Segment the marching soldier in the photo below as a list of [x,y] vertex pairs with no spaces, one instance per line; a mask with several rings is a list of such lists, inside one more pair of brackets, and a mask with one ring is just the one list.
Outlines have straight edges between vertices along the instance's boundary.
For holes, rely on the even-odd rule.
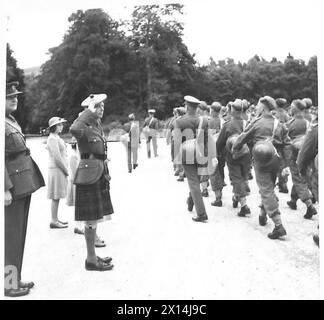
[[[209,123],[209,130],[213,139],[215,144],[218,138],[219,133],[224,122],[224,121],[220,116],[220,112],[222,107],[219,102],[213,102],[211,106],[211,117]],[[213,172],[209,176],[211,184],[212,189],[215,194],[215,201],[212,202],[211,205],[221,207],[222,205],[222,190],[224,186],[224,182],[223,178],[220,173],[219,168],[219,163]]]
[[263,114],[241,134],[234,143],[233,150],[239,151],[246,142],[252,141],[253,149],[254,166],[257,184],[260,192],[262,201],[261,212],[259,219],[260,225],[264,226],[267,221],[267,215],[272,219],[275,225],[274,230],[267,235],[271,239],[276,239],[287,234],[285,229],[282,224],[278,202],[274,189],[278,170],[279,170],[279,157],[274,146],[281,146],[284,152],[285,162],[285,172],[287,170],[289,155],[290,140],[288,136],[288,132],[286,127],[272,116],[271,111],[275,109],[276,105],[275,100],[268,96],[259,99],[258,112]]
[[[5,216],[5,296],[14,297],[27,295],[34,286],[34,282],[21,282],[21,276],[23,259],[28,219],[31,198],[31,194],[41,187],[45,185],[43,177],[37,165],[30,155],[30,151],[27,147],[25,137],[22,132],[21,128],[15,119],[11,114],[16,111],[18,102],[17,95],[22,93],[15,88],[20,84],[17,82],[11,82],[6,84],[6,100],[5,123],[5,190],[4,194]],[[8,281],[9,277],[11,281]]]
[[[298,167],[301,175],[305,177],[308,167],[312,167],[312,178],[313,193],[317,202],[319,200],[318,195],[318,123],[315,123],[305,136],[304,142],[299,152],[297,160]],[[317,233],[313,237],[315,243],[319,246],[319,237]]]
[[147,152],[148,158],[151,158],[151,154],[150,143],[152,141],[154,156],[156,157],[158,156],[157,151],[157,140],[158,120],[154,117],[155,113],[155,109],[150,109],[149,108],[148,113],[149,116],[145,119],[144,124],[143,132],[144,132],[146,139]]
[[225,157],[231,182],[233,186],[233,207],[236,208],[240,202],[241,208],[237,216],[243,217],[251,213],[249,208],[246,203],[247,190],[246,186],[246,182],[248,179],[248,174],[251,161],[250,151],[246,145],[244,145],[243,150],[240,151],[240,154],[232,152],[233,143],[237,137],[244,129],[246,122],[242,117],[243,107],[243,103],[241,99],[237,99],[232,103],[231,110],[232,117],[230,121],[225,122],[221,130],[216,144],[218,153],[225,149]]
[[200,189],[200,176],[205,174],[207,170],[201,170],[206,168],[207,162],[202,161],[198,155],[199,153],[206,157],[206,148],[208,141],[208,120],[204,117],[199,117],[197,110],[200,100],[190,96],[185,96],[184,98],[187,110],[186,114],[175,121],[174,129],[175,153],[175,160],[183,165],[185,173],[187,178],[190,191],[187,201],[189,211],[192,211],[194,205],[195,206],[197,215],[191,219],[197,222],[202,222],[208,220],[203,200]]
[[297,208],[297,200],[299,199],[305,203],[307,210],[304,216],[305,219],[311,219],[313,215],[317,214],[316,210],[312,203],[312,195],[309,189],[305,178],[300,173],[296,162],[299,150],[303,142],[306,133],[310,124],[305,118],[304,120],[303,112],[305,108],[305,104],[302,100],[296,99],[291,104],[291,112],[293,119],[287,123],[288,130],[288,134],[292,142],[291,151],[290,170],[292,178],[293,185],[291,192],[291,200],[287,202],[287,203],[291,209],[296,210]]

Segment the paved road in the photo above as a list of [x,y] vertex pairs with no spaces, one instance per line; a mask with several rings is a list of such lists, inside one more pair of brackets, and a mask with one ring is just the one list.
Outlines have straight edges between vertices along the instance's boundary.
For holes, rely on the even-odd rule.
[[[140,151],[140,165],[132,175],[127,172],[125,149],[120,143],[109,143],[111,182],[111,194],[115,212],[112,220],[99,225],[98,232],[107,242],[108,246],[97,251],[100,256],[111,255],[114,259],[115,270],[108,272],[89,272],[84,269],[85,243],[83,236],[73,234],[73,209],[62,202],[59,209],[61,219],[69,221],[69,229],[49,230],[50,210],[50,201],[46,199],[46,187],[39,190],[32,198],[24,262],[23,279],[35,281],[36,286],[26,299],[319,299],[319,251],[312,241],[312,234],[317,227],[318,217],[311,221],[303,220],[304,205],[298,202],[300,210],[292,211],[287,206],[288,195],[279,194],[283,220],[288,233],[286,240],[269,241],[266,234],[274,228],[270,222],[265,228],[258,225],[259,197],[255,183],[251,182],[251,195],[247,201],[253,213],[249,218],[236,217],[237,209],[231,209],[231,189],[229,185],[224,189],[223,208],[210,207],[213,196],[204,199],[209,217],[209,223],[196,223],[191,220],[192,214],[187,212],[185,201],[188,191],[187,182],[177,182],[173,175],[169,152],[164,139],[158,139],[160,157],[146,160],[144,147]],[[40,137],[27,140],[33,155],[47,178],[47,153]]]

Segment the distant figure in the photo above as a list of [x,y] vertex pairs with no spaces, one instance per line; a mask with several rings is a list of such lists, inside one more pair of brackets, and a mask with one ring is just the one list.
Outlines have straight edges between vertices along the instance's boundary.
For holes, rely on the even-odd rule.
[[128,140],[126,146],[127,155],[128,171],[130,173],[137,168],[138,164],[138,147],[139,149],[141,143],[140,136],[138,121],[135,121],[135,116],[133,113],[128,116],[129,123],[128,121],[125,125],[124,123],[124,129],[128,135]]
[[151,158],[151,154],[150,143],[152,141],[154,156],[156,157],[158,156],[157,149],[157,140],[158,120],[154,117],[155,113],[155,109],[150,109],[149,108],[148,113],[149,116],[145,119],[144,123],[143,132],[146,138],[147,154],[148,158]]
[[67,156],[67,151],[65,143],[59,136],[63,129],[63,125],[66,121],[65,119],[57,117],[53,117],[48,121],[50,134],[47,140],[47,147],[49,154],[49,162],[47,194],[48,199],[52,199],[51,206],[51,217],[50,228],[53,229],[67,228],[67,222],[63,222],[58,219],[58,210],[60,199],[66,198],[67,192],[68,163]]

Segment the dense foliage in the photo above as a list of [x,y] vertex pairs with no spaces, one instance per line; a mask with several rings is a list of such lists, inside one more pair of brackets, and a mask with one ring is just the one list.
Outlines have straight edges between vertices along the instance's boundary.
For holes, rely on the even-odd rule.
[[[49,118],[54,115],[65,117],[71,122],[81,110],[81,101],[91,93],[107,92],[109,97],[105,113],[106,121],[124,120],[131,111],[143,118],[148,108],[156,108],[158,117],[162,119],[171,115],[173,107],[182,103],[184,95],[190,94],[210,103],[217,100],[224,104],[235,98],[245,98],[254,103],[261,96],[268,94],[274,97],[284,97],[288,99],[310,97],[317,105],[317,60],[315,56],[306,63],[289,55],[283,63],[274,58],[269,62],[256,55],[246,63],[241,63],[229,58],[216,62],[211,58],[207,65],[202,66],[198,65],[193,54],[191,54],[183,41],[183,24],[179,22],[182,14],[183,6],[178,4],[160,6],[156,5],[136,6],[130,21],[115,21],[101,9],[79,10],[69,17],[70,26],[59,46],[49,49],[50,59],[41,66],[40,75],[25,77],[25,112],[22,119],[21,107],[18,112],[24,129],[31,132],[38,132],[40,127],[45,126]],[[7,65],[18,70],[10,48],[8,47]],[[23,74],[20,70],[16,75],[24,85]]]

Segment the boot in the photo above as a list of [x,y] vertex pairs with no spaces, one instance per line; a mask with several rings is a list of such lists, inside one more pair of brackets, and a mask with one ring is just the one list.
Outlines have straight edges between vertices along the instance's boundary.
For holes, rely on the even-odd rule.
[[285,185],[279,185],[279,192],[282,193],[286,193],[287,194],[289,192],[287,186]]
[[295,201],[291,200],[289,201],[287,201],[287,205],[293,210],[297,210],[297,205]]
[[241,206],[241,209],[238,214],[239,217],[244,217],[248,214],[251,214],[250,208],[246,205],[245,204],[242,208]]
[[187,200],[188,211],[191,212],[193,210],[194,204],[192,197],[188,197]]
[[265,215],[259,215],[259,225],[261,226],[265,226],[267,223],[267,216]]
[[313,234],[313,240],[318,247],[319,245],[319,235],[315,234],[314,236]]
[[237,198],[234,196],[232,198],[232,202],[233,208],[237,208],[238,206],[238,202],[239,202]]
[[204,189],[201,194],[202,194],[203,197],[208,197],[209,196],[208,189]]
[[138,166],[138,164],[133,164],[133,169],[135,170]]
[[222,207],[222,200],[216,200],[212,202],[211,205],[213,206]]
[[251,172],[249,172],[248,177],[249,180],[253,180],[253,176]]
[[268,234],[268,236],[269,238],[275,240],[273,239],[277,239],[283,236],[287,235],[287,233],[283,226],[281,225],[277,226],[276,226],[272,232]]
[[313,196],[311,199],[313,204],[317,203],[316,202],[316,198]]
[[179,179],[178,177],[177,181],[182,182],[184,181],[184,177],[183,176],[179,176]]
[[316,208],[312,205],[308,207],[306,212],[304,216],[305,219],[311,219],[313,215],[316,215],[317,213],[317,212]]
[[196,222],[203,222],[209,219],[208,218],[208,217],[205,213],[204,215],[200,215],[198,216],[192,217],[192,220]]

